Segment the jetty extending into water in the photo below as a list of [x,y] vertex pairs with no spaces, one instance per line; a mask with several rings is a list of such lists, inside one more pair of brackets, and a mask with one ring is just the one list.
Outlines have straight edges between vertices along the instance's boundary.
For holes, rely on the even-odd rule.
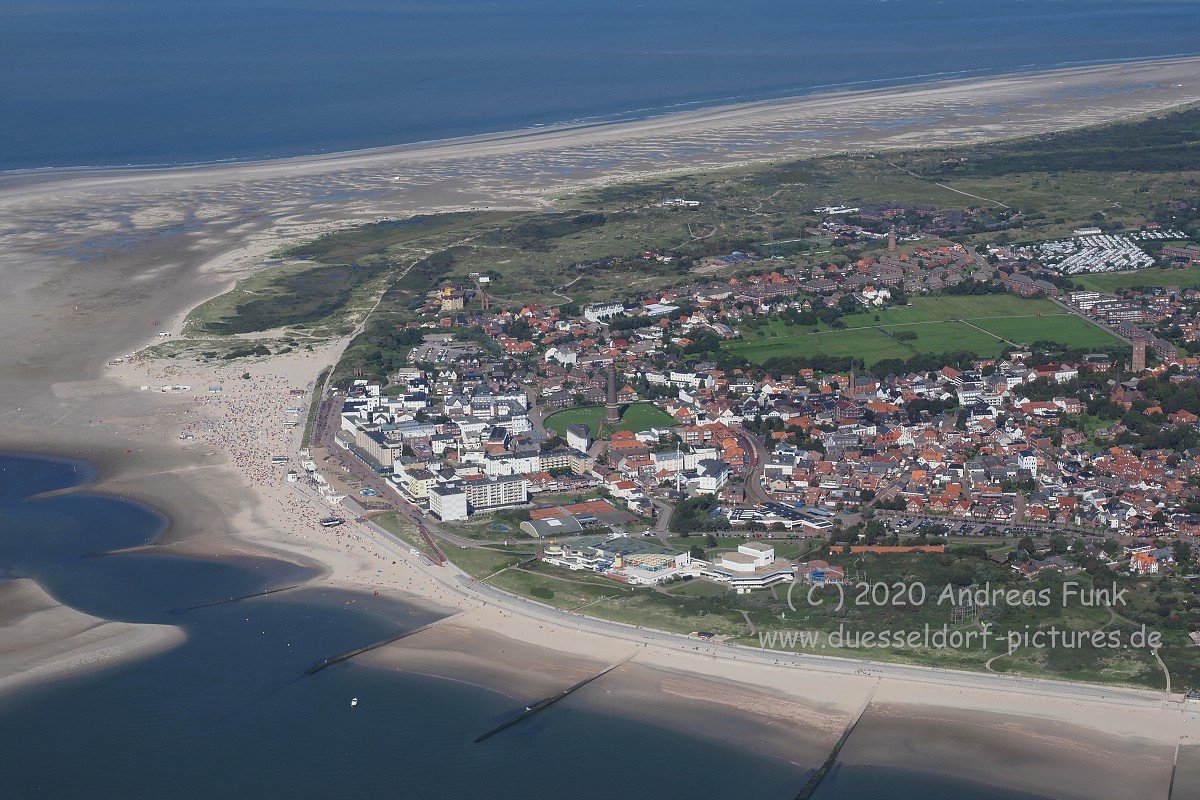
[[522,712],[473,740],[478,744],[563,700],[570,695],[590,683],[611,672],[632,659],[635,655],[630,655],[624,659],[550,697],[538,701],[526,707]]
[[829,755],[820,767],[816,770],[796,796],[796,800],[810,800],[836,761],[840,751],[851,735],[872,701],[877,688],[877,684],[870,693],[856,715],[838,739]]
[[417,628],[331,657],[323,660],[305,670],[305,675],[313,675],[331,666],[348,660],[362,654],[428,630],[466,612],[460,612],[453,615],[439,619]]
[[188,607],[183,611],[188,611],[235,603],[245,600],[267,596],[287,591],[304,586],[306,584],[300,583],[245,595],[197,604]]

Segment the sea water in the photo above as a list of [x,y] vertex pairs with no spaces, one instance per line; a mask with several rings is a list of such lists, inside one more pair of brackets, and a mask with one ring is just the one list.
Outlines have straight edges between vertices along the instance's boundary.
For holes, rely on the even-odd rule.
[[358,149],[571,122],[630,118],[763,98],[1104,62],[1197,54],[1200,4],[1183,0],[1015,0],[983,3],[925,0],[345,0],[4,0],[0,10],[0,169],[165,164],[270,158]]
[[[185,798],[470,797],[513,798],[794,797],[814,765],[791,764],[622,718],[619,708],[601,715],[565,702],[479,745],[472,741],[534,700],[439,677],[357,666],[351,660],[309,676],[304,670],[328,657],[430,622],[430,612],[359,593],[301,590],[187,611],[191,606],[301,582],[309,573],[293,564],[265,559],[203,559],[147,550],[101,556],[97,553],[151,543],[167,522],[151,508],[85,491],[92,471],[81,462],[0,453],[0,577],[36,579],[52,596],[81,611],[110,619],[182,626],[187,641],[164,654],[0,695],[0,748],[6,763],[2,794],[5,798]],[[967,796],[1004,800],[1028,796],[914,773],[837,767],[818,794],[818,798],[956,798]],[[73,486],[83,491],[44,497],[35,495]]]

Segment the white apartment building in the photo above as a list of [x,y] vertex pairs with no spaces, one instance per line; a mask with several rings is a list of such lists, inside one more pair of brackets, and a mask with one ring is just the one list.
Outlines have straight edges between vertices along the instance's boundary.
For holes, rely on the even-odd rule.
[[445,485],[431,487],[428,491],[429,508],[431,513],[443,521],[452,521],[466,519],[468,515],[467,494],[460,489]]

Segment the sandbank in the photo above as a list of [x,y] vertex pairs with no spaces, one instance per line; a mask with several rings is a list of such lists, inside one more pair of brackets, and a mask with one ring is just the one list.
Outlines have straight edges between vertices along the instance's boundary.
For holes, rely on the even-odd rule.
[[36,685],[60,678],[117,665],[128,660],[145,658],[179,645],[186,639],[183,630],[172,626],[125,623],[105,620],[82,613],[59,603],[32,580],[20,579],[0,584],[0,693]]

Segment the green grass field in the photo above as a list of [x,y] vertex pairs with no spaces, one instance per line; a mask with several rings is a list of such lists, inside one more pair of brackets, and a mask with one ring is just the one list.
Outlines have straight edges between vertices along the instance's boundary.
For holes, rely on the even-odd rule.
[[1125,273],[1072,276],[1072,281],[1085,289],[1104,292],[1115,292],[1123,289],[1166,286],[1178,286],[1182,288],[1200,288],[1200,268],[1162,270],[1151,269]]
[[860,328],[809,334],[802,334],[763,340],[736,341],[723,346],[754,363],[763,363],[772,358],[781,356],[808,355],[854,356],[862,358],[870,364],[886,358],[908,359],[915,353],[914,349],[894,340],[876,328]]
[[[649,403],[636,403],[623,406],[621,423],[613,430],[638,432],[654,427],[663,428],[673,427],[677,423],[670,415]],[[588,425],[594,438],[605,412],[605,406],[589,406],[560,411],[547,418],[545,422],[546,427],[564,436],[568,425],[581,422]]]
[[476,578],[486,577],[526,559],[530,557],[506,551],[483,548],[463,548],[443,543],[443,549],[449,559],[455,564]]
[[[1083,319],[1067,313],[1048,300],[1027,300],[1011,295],[986,295],[978,296],[944,296],[915,298],[910,306],[844,316],[848,328],[838,331],[824,330],[813,332],[812,327],[793,327],[776,320],[762,326],[765,336],[754,333],[739,341],[727,343],[725,347],[755,363],[763,363],[774,357],[802,355],[858,356],[869,365],[888,358],[907,359],[918,353],[937,353],[962,350],[996,358],[1012,342],[1023,346],[1039,340],[1054,341],[1068,346],[1099,350],[1120,345],[1119,340]],[[914,334],[916,338],[902,338]]]
[[853,314],[842,317],[848,328],[896,325],[964,319],[969,320],[996,317],[1029,316],[1062,313],[1062,309],[1049,300],[1025,299],[1009,294],[995,294],[974,296],[957,296],[947,295],[914,297],[908,306],[895,307],[885,310]]
[[673,585],[666,590],[671,595],[690,597],[719,597],[730,593],[730,586],[726,584],[719,584],[704,580],[692,580]]
[[998,337],[959,321],[940,321],[902,326],[886,327],[884,331],[894,336],[902,333],[907,335],[916,334],[916,339],[902,340],[902,343],[921,353],[940,353],[954,350],[971,351],[985,357],[998,357],[1007,345]]
[[973,320],[973,324],[996,335],[1020,344],[1029,344],[1040,339],[1054,341],[1073,347],[1103,349],[1122,345],[1118,339],[1095,325],[1077,316],[1060,312],[1056,314],[1032,319],[1024,317]]
[[822,323],[812,326],[794,326],[778,319],[770,319],[761,322],[756,329],[743,328],[743,335],[748,340],[752,340],[764,338],[776,338],[782,336],[790,336],[800,333],[815,332],[829,329]]

